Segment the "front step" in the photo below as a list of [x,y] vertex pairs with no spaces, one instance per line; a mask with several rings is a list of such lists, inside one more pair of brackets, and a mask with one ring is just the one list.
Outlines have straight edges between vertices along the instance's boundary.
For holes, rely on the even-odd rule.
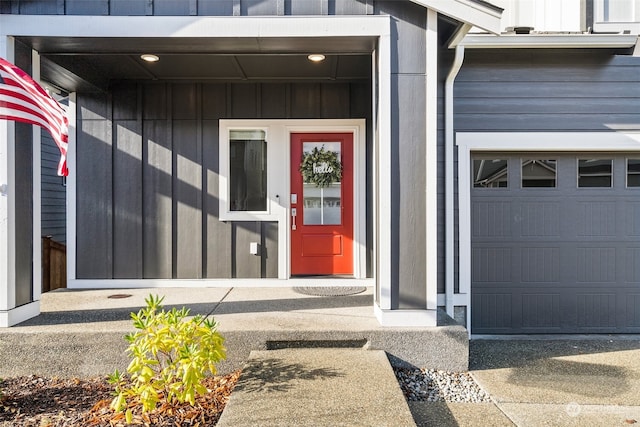
[[301,348],[263,351],[252,351],[246,365],[217,426],[222,427],[255,426],[330,426],[347,425],[370,426],[415,426],[411,413],[398,384],[385,352],[377,350],[322,348]]

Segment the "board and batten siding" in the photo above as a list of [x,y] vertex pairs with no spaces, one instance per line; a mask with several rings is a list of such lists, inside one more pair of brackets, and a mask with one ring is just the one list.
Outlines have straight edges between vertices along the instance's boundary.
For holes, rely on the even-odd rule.
[[[34,211],[33,200],[33,126],[27,123],[15,122],[15,159],[16,165],[14,178],[15,186],[15,241],[14,248],[9,249],[15,251],[15,305],[19,306],[33,301],[33,237],[34,233],[32,220]],[[19,42],[15,42],[15,64],[27,73],[31,72],[32,64],[31,49]]]
[[[369,83],[152,83],[125,83],[114,87],[110,94],[78,94],[77,191],[77,279],[202,278],[246,278],[277,277],[278,255],[278,223],[246,221],[223,222],[218,220],[218,169],[219,165],[218,122],[220,118],[335,118],[368,117],[370,101],[363,102],[361,98],[367,98]],[[249,242],[260,242],[260,256],[249,254]]]
[[193,15],[228,16],[292,15],[325,15],[372,14],[374,0],[45,0],[33,1],[5,0],[0,3],[0,13],[25,14],[90,15],[109,15],[166,16],[170,15],[185,16]]

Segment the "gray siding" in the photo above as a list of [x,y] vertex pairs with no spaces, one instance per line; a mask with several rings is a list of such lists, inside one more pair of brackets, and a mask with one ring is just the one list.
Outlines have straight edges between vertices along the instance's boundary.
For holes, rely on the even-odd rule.
[[60,158],[60,151],[48,132],[42,131],[41,156],[41,184],[42,188],[41,205],[41,232],[42,236],[51,236],[54,241],[61,243],[66,244],[66,187],[64,184],[63,178],[57,175],[57,169]]
[[[33,301],[32,287],[33,283],[33,219],[33,170],[32,164],[33,148],[33,133],[31,125],[24,123],[15,123],[15,158],[16,164],[21,166],[15,168],[15,219],[15,270],[16,274],[15,295],[15,305],[19,306]],[[22,69],[29,73],[31,69],[31,50],[17,41],[15,47],[15,64]]]
[[392,33],[398,48],[392,50],[391,65],[392,105],[392,216],[392,286],[398,291],[392,293],[392,308],[405,308],[416,309],[425,308],[426,303],[425,266],[426,253],[425,180],[425,144],[426,130],[425,125],[426,109],[425,102],[426,80],[425,71],[426,67],[425,46],[426,11],[422,7],[406,2],[375,2],[376,13],[389,14],[399,18],[392,21]]
[[78,278],[113,278],[113,167],[113,131],[111,101],[107,95],[78,94],[77,101],[78,108],[77,161],[77,173],[78,181],[76,197],[76,221],[77,267],[76,274]]
[[509,51],[471,51],[467,53],[455,87],[456,131],[591,131],[640,130],[640,58],[616,54],[609,50],[513,50]]
[[369,14],[373,12],[374,0],[215,0],[41,0],[37,1],[3,0],[0,4],[0,12],[16,14],[117,15],[123,16],[130,15],[166,15],[184,16],[189,15],[233,16],[284,15],[338,15]]
[[[278,225],[270,222],[220,222],[218,211],[218,120],[222,118],[259,118],[263,116],[281,118],[305,118],[310,110],[319,118],[367,117],[367,102],[359,98],[367,94],[368,82],[356,83],[289,84],[255,83],[228,84],[222,83],[164,83],[142,84],[132,82],[115,86],[110,95],[78,96],[79,111],[77,209],[77,278],[242,278],[277,277],[278,253]],[[307,96],[308,109],[296,110],[296,94]],[[250,242],[260,243],[260,256],[248,254]],[[275,109],[268,106],[275,99],[284,103],[284,107],[277,101]]]

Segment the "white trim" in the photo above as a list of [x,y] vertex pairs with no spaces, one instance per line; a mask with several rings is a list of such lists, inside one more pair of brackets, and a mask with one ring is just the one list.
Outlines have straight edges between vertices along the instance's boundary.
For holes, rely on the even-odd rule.
[[[33,300],[36,301],[40,299],[42,290],[42,249],[41,216],[41,150],[42,128],[33,124],[32,153],[32,188],[33,192],[32,197],[33,212],[32,229],[33,238],[32,249],[32,288]],[[32,78],[40,84],[40,55],[34,50],[32,50]]]
[[[232,129],[268,129],[268,195],[270,210],[268,214],[245,213],[247,218],[241,215],[226,218],[235,220],[269,220],[278,222],[278,279],[285,279],[290,277],[290,156],[290,135],[294,132],[314,133],[318,132],[353,133],[353,154],[354,158],[353,185],[354,202],[353,209],[353,237],[354,277],[358,279],[366,276],[366,129],[366,121],[362,119],[252,119],[246,120],[224,119],[219,121],[220,139],[220,211],[224,210],[222,192],[227,187],[225,174],[229,166],[224,167],[224,155],[228,155],[228,132]],[[227,142],[225,148],[224,138]]]
[[380,35],[378,44],[377,57],[378,90],[377,99],[376,123],[377,131],[375,132],[376,148],[374,155],[374,176],[377,181],[374,191],[376,202],[374,209],[377,213],[376,226],[378,231],[376,240],[377,252],[378,274],[376,278],[379,294],[379,304],[381,309],[391,309],[391,272],[392,248],[391,229],[392,222],[391,195],[392,191],[391,186],[392,179],[391,174],[392,165],[391,160],[391,100],[391,49],[390,34]]
[[357,286],[371,287],[375,285],[374,279],[368,278],[358,279],[344,278],[315,278],[311,280],[307,278],[279,279],[251,279],[240,278],[236,279],[138,279],[134,280],[126,279],[76,279],[68,281],[68,289],[134,289],[180,287],[189,288],[212,288],[219,287],[223,288],[236,287],[277,287],[282,288],[318,286],[344,287]]
[[[467,295],[465,294],[454,293],[452,298],[450,298],[453,307],[458,306],[467,306]],[[445,307],[447,300],[447,295],[444,293],[439,293],[437,301],[439,307]],[[453,314],[449,316],[453,318]]]
[[77,130],[77,103],[76,105],[77,94],[74,92],[69,94],[69,103],[67,113],[69,124],[67,163],[69,171],[66,182],[66,208],[67,220],[66,235],[67,257],[67,282],[70,283],[76,278],[76,226],[77,222],[76,215],[76,192],[77,172],[76,152]]
[[471,200],[470,196],[471,188],[470,163],[471,153],[478,151],[532,152],[536,151],[579,152],[593,151],[612,152],[622,152],[629,151],[640,152],[640,133],[604,132],[490,132],[456,132],[456,139],[458,150],[459,233],[459,293],[466,295],[467,315],[467,329],[471,331]]
[[638,39],[637,35],[608,34],[564,34],[560,35],[546,34],[497,35],[481,34],[469,34],[462,40],[461,44],[470,49],[509,48],[630,48],[636,45]]
[[483,4],[469,0],[410,0],[415,3],[453,18],[459,21],[478,27],[495,34],[499,34],[501,30],[501,18],[502,12]]
[[425,277],[426,293],[426,309],[431,310],[437,309],[438,259],[438,135],[437,105],[438,101],[437,96],[439,82],[437,77],[438,67],[438,14],[430,8],[427,12],[426,45],[426,94],[425,98],[426,116],[425,121],[426,127],[425,132],[426,136],[425,159],[425,194],[426,210],[425,215],[426,273]]
[[24,305],[7,310],[0,311],[0,328],[9,327],[17,324],[37,316],[40,314],[40,301],[35,301]]
[[437,326],[437,310],[400,310],[402,309],[392,310],[382,309],[374,304],[374,313],[378,321],[382,326],[389,327],[430,327]]
[[[273,183],[276,173],[282,170],[277,155],[284,147],[280,146],[279,136],[276,131],[271,129],[267,120],[262,124],[250,125],[241,120],[220,120],[219,133],[219,198],[218,202],[219,210],[219,221],[278,221],[277,201],[276,195],[279,192],[273,189],[277,186]],[[264,132],[267,146],[267,205],[265,211],[231,211],[229,203],[230,151],[230,142],[229,133],[234,130],[255,130]]]
[[623,33],[624,31],[628,31],[632,34],[636,35],[640,34],[640,22],[594,22],[593,27],[593,32],[600,32]]
[[252,38],[273,37],[328,37],[377,36],[389,33],[390,17],[381,15],[353,16],[280,16],[275,17],[255,16],[226,16],[222,17],[206,16],[83,16],[61,15],[6,15],[0,15],[0,26],[2,34],[15,36],[96,37],[149,38],[159,37],[182,38],[237,38],[248,37]]

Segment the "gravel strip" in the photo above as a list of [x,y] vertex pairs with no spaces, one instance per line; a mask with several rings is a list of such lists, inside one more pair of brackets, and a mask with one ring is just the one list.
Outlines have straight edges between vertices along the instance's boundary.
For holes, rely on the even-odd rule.
[[491,398],[475,381],[469,373],[459,373],[428,369],[420,369],[394,368],[395,374],[407,401],[448,402],[471,403],[476,403],[491,402]]

